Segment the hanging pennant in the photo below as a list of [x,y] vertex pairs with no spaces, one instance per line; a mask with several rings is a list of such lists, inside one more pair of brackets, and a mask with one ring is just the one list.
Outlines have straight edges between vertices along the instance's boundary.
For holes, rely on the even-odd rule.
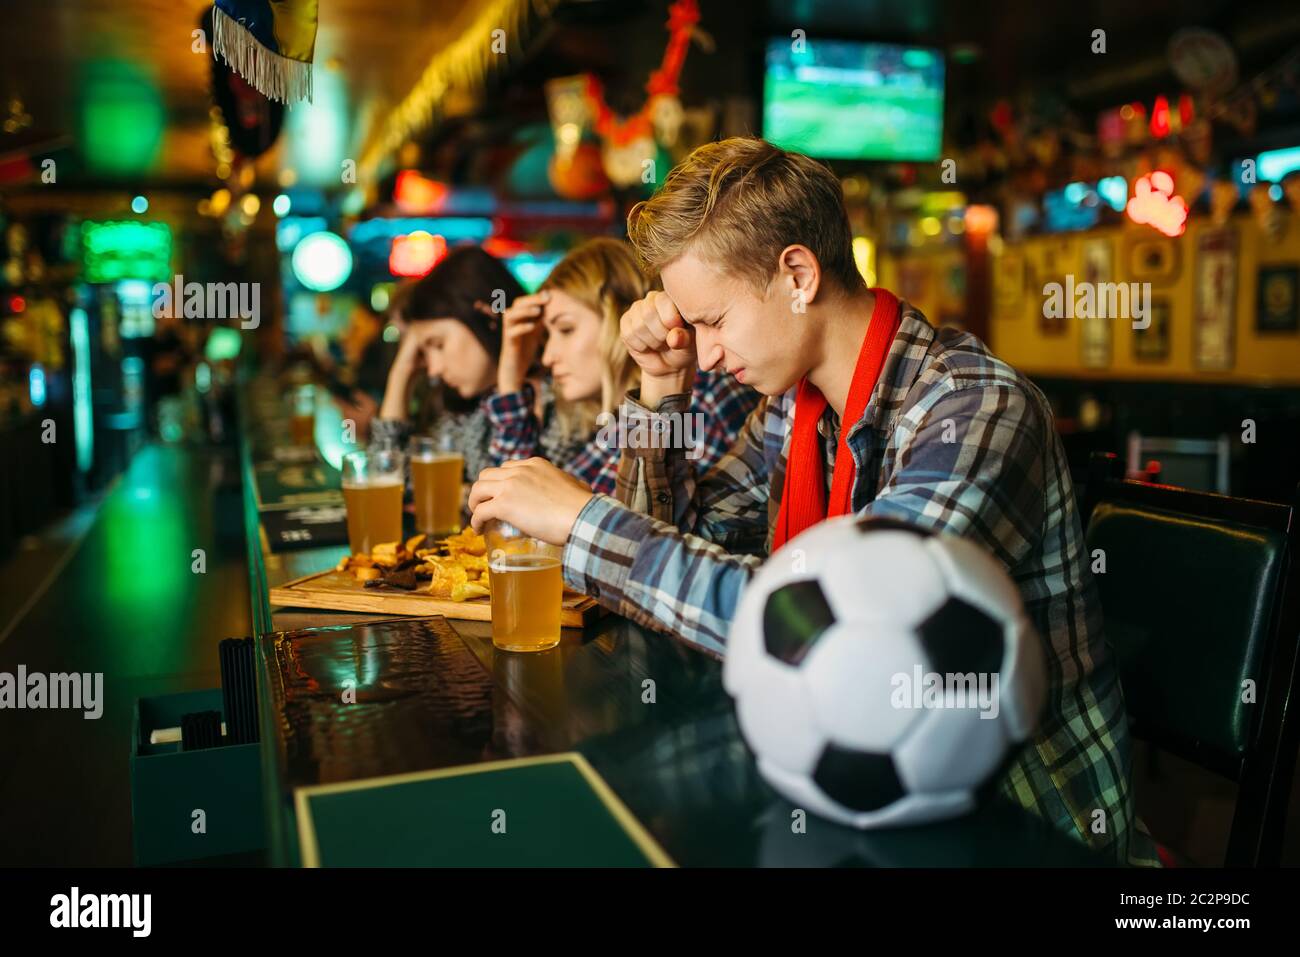
[[234,71],[269,99],[287,103],[312,99],[312,63],[317,27],[318,0],[216,0],[213,15],[213,52],[226,60]]
[[652,160],[656,154],[655,139],[668,146],[675,145],[683,118],[678,85],[690,40],[700,19],[697,0],[675,0],[670,7],[667,25],[669,37],[660,67],[652,73],[646,84],[647,99],[639,111],[628,117],[621,117],[614,113],[606,101],[602,84],[594,75],[587,77],[585,93],[592,127],[601,139],[607,174],[618,185],[626,187],[642,180],[645,160]]

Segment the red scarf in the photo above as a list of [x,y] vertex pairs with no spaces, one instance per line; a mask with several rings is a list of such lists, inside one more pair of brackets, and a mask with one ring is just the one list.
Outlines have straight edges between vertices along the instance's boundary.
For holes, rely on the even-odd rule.
[[861,420],[901,321],[899,300],[886,289],[874,288],[875,305],[857,361],[840,429],[829,506],[826,501],[824,462],[818,426],[829,401],[805,376],[798,384],[792,440],[786,465],[784,486],[772,546],[773,551],[809,527],[831,517],[847,514],[851,511],[851,493],[856,475],[856,466],[847,444],[847,437],[853,425]]

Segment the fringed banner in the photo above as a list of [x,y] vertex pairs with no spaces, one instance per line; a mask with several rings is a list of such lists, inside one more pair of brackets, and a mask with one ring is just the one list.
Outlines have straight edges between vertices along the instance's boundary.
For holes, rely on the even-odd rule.
[[213,12],[213,51],[227,62],[233,70],[269,99],[287,103],[312,99],[312,63],[317,27],[318,0],[216,0]]

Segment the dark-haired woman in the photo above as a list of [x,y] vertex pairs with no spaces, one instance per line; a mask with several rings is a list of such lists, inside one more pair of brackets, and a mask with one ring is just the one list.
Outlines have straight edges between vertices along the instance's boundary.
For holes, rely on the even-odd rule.
[[[411,433],[430,434],[444,447],[463,454],[468,478],[472,481],[484,467],[494,464],[488,456],[493,432],[484,403],[496,387],[502,330],[501,311],[525,291],[501,262],[475,245],[457,248],[405,293],[397,309],[402,334],[396,358],[390,371],[378,418],[371,425],[371,441],[403,443]],[[541,376],[535,380],[538,414],[548,425],[542,443],[550,454],[565,455],[567,444],[556,417],[547,413],[553,397],[548,382]]]

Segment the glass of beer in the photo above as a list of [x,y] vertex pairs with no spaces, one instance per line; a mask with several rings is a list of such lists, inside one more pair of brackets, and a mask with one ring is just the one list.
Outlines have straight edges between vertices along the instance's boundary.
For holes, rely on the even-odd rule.
[[410,441],[408,449],[411,468],[416,530],[439,539],[461,531],[461,505],[464,464],[463,454],[448,449],[447,444],[429,436],[414,436]]
[[367,450],[344,454],[342,466],[342,486],[346,509],[349,543],[352,554],[369,554],[375,545],[402,540],[402,504],[404,488],[403,457],[399,451],[387,448]]
[[483,529],[489,560],[488,566],[491,592],[492,642],[497,649],[521,652],[543,651],[558,645],[561,633],[560,621],[563,589],[561,562],[562,549],[524,535],[516,528],[503,522],[492,521]]
[[309,447],[314,445],[316,398],[314,386],[310,384],[296,386],[291,395],[290,431],[292,444],[299,447]]

